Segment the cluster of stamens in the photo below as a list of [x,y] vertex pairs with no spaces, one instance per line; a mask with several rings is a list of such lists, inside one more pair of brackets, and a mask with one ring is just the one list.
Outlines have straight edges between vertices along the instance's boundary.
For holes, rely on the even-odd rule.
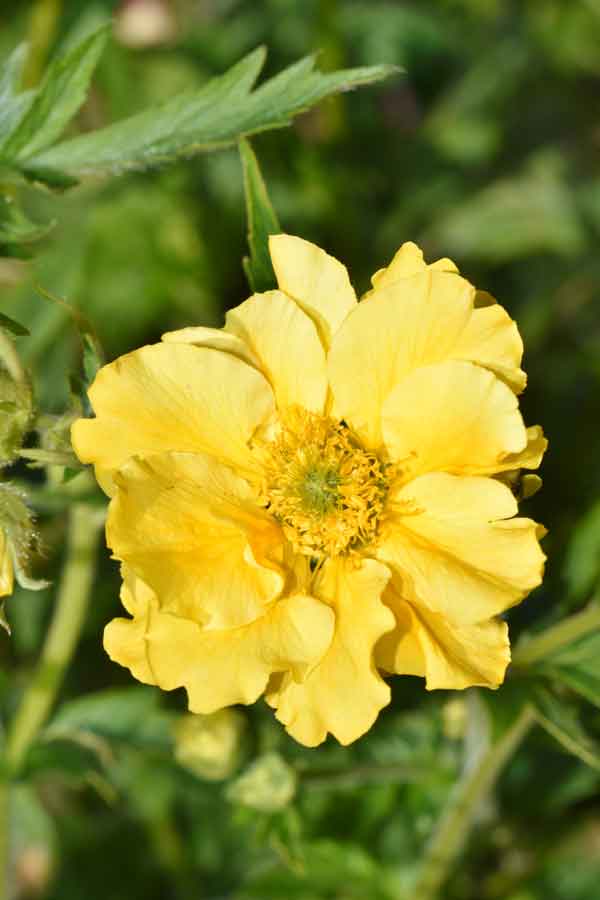
[[276,438],[266,446],[263,497],[265,505],[281,525],[294,550],[315,559],[349,553],[372,542],[376,535],[388,492],[389,474],[386,466],[374,452],[364,449],[345,423],[301,410],[290,410]]

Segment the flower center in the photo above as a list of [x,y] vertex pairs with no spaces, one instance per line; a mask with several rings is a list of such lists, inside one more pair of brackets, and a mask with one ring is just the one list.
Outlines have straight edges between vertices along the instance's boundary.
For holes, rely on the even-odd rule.
[[265,475],[262,494],[265,505],[282,526],[295,551],[319,559],[351,552],[373,541],[376,535],[388,490],[387,467],[374,452],[366,450],[343,422],[297,409],[288,412],[277,438],[266,446]]

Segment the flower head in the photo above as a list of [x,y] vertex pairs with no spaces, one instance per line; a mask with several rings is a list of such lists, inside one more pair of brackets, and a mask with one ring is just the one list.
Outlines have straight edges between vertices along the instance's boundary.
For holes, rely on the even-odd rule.
[[537,468],[546,445],[540,428],[525,428],[517,403],[526,378],[520,367],[522,344],[515,324],[491,296],[475,290],[448,259],[427,265],[415,244],[403,244],[389,266],[374,274],[372,290],[358,303],[344,266],[301,238],[279,234],[271,239],[271,255],[280,290],[257,294],[228,313],[224,329],[188,328],[164,335],[162,343],[138,349],[100,370],[89,394],[97,417],[73,425],[73,444],[81,460],[95,463],[98,479],[111,498],[106,537],[123,572],[122,601],[131,617],[113,620],[104,633],[108,654],[142,681],[167,689],[186,687],[192,712],[209,713],[235,703],[251,703],[263,694],[291,735],[306,745],[317,745],[330,733],[347,744],[366,732],[390,697],[387,674],[423,675],[428,689],[500,685],[510,658],[507,625],[496,617],[540,583],[544,561],[534,521],[516,517],[515,472]]

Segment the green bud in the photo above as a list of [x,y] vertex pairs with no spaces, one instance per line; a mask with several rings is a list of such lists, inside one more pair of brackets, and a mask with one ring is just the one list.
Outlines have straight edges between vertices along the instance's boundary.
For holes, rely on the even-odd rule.
[[209,715],[200,715],[188,714],[181,717],[175,727],[175,757],[181,766],[203,779],[214,781],[222,780],[230,776],[235,769],[240,757],[241,738],[246,722],[242,713],[234,709],[224,709]]
[[278,753],[270,752],[259,757],[227,788],[227,799],[232,802],[264,812],[275,812],[283,809],[290,804],[295,794],[297,780],[295,772]]
[[6,369],[0,367],[0,466],[6,465],[14,461],[17,457],[25,435],[30,426],[32,415],[32,396],[29,384],[25,382],[18,382],[13,379]]

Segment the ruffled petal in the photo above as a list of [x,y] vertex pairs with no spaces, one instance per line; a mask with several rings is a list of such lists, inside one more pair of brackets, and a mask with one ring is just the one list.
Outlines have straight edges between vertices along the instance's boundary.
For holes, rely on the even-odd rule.
[[283,540],[280,528],[255,502],[249,484],[209,455],[170,453],[129,462],[116,476],[118,490],[111,503],[107,525],[107,540],[117,558],[125,562],[157,595],[162,610],[213,628],[225,628],[243,625],[263,615],[266,608],[281,592],[284,582],[282,568]]
[[272,291],[261,294],[257,294],[227,313],[225,330],[245,342],[253,355],[259,359],[262,371],[270,382],[280,409],[295,405],[317,412],[322,412],[327,392],[325,353],[314,323],[293,300],[280,291]]
[[[191,712],[206,714],[236,703],[252,704],[264,691],[273,672],[290,670],[295,678],[302,678],[322,657],[331,641],[334,617],[331,608],[312,597],[298,594],[284,598],[274,605],[259,619],[243,627],[223,630],[204,629],[195,622],[162,610],[155,595],[144,590],[145,609],[140,611],[141,602],[137,600],[138,616],[133,619],[116,619],[105,628],[105,649],[114,661],[131,669],[135,677],[149,673],[153,682],[166,691],[182,687],[187,690]],[[147,670],[143,670],[140,660],[146,660]]]
[[520,367],[523,354],[523,343],[516,325],[503,307],[493,301],[491,296],[478,291],[477,297],[486,296],[492,300],[490,304],[474,309],[472,314],[464,330],[457,341],[452,353],[452,357],[471,361],[490,369],[511,387],[515,392],[520,393],[526,386],[527,377]]
[[501,468],[502,471],[511,470],[517,470],[522,468],[529,469],[535,469],[539,467],[548,445],[548,441],[545,437],[541,426],[532,426],[527,429],[527,443],[524,449],[520,452],[515,453],[508,456],[504,459]]
[[434,270],[458,273],[458,269],[452,261],[446,258],[441,259],[429,265],[425,262],[423,252],[414,242],[406,242],[401,245],[388,266],[377,271],[372,277],[371,281],[375,289],[386,287],[403,278],[410,277],[429,268]]
[[402,595],[415,606],[423,606],[457,624],[472,624],[484,621],[517,603],[542,581],[544,557],[538,542],[536,522],[523,518],[511,518],[517,511],[517,504],[510,490],[497,480],[479,477],[463,477],[442,473],[431,473],[418,478],[396,491],[390,499],[390,515],[386,530],[376,551],[377,557],[392,568],[401,586]]
[[240,338],[221,329],[198,326],[192,326],[175,331],[164,333],[161,338],[162,342],[188,344],[198,347],[210,348],[230,353],[246,363],[260,369],[260,361],[247,344]]
[[496,687],[502,683],[510,658],[508,627],[505,622],[495,619],[468,625],[457,625],[423,607],[412,607],[393,587],[387,589],[383,598],[396,617],[397,627],[381,639],[377,648],[376,660],[390,673],[425,675],[427,689],[463,689],[473,686]]
[[270,253],[279,288],[295,300],[315,323],[324,347],[328,350],[333,336],[356,303],[356,296],[349,279],[345,266],[314,244],[293,235],[282,234],[269,237]]
[[382,409],[382,431],[385,444],[391,458],[401,464],[404,480],[429,471],[445,471],[466,475],[494,473],[508,466],[507,457],[516,457],[526,449],[527,435],[514,393],[490,372],[471,363],[452,360],[415,370],[402,380],[386,399]]
[[170,450],[206,452],[245,471],[253,471],[254,463],[247,444],[259,425],[272,415],[274,408],[273,394],[265,378],[253,368],[229,353],[177,343],[163,343],[141,348],[100,369],[88,393],[97,418],[77,420],[71,429],[74,450],[82,461],[94,463],[104,487],[107,476],[134,455],[146,455]]
[[375,292],[352,311],[334,338],[328,360],[330,384],[334,395],[334,414],[346,420],[368,446],[379,447],[382,440],[380,419],[383,402],[399,381],[415,368],[444,360],[449,357],[471,314],[474,290],[468,282],[456,274],[428,270]]
[[277,710],[277,717],[296,740],[307,746],[315,746],[321,743],[330,731],[342,744],[349,744],[367,731],[376,719],[380,709],[390,702],[390,690],[376,670],[373,658],[374,645],[383,633],[394,627],[394,617],[380,599],[389,578],[389,570],[375,561],[366,559],[360,563],[339,557],[324,564],[315,593],[333,607],[335,614],[335,630],[331,644],[324,657],[301,684],[284,675],[276,693],[271,693],[268,700]]

